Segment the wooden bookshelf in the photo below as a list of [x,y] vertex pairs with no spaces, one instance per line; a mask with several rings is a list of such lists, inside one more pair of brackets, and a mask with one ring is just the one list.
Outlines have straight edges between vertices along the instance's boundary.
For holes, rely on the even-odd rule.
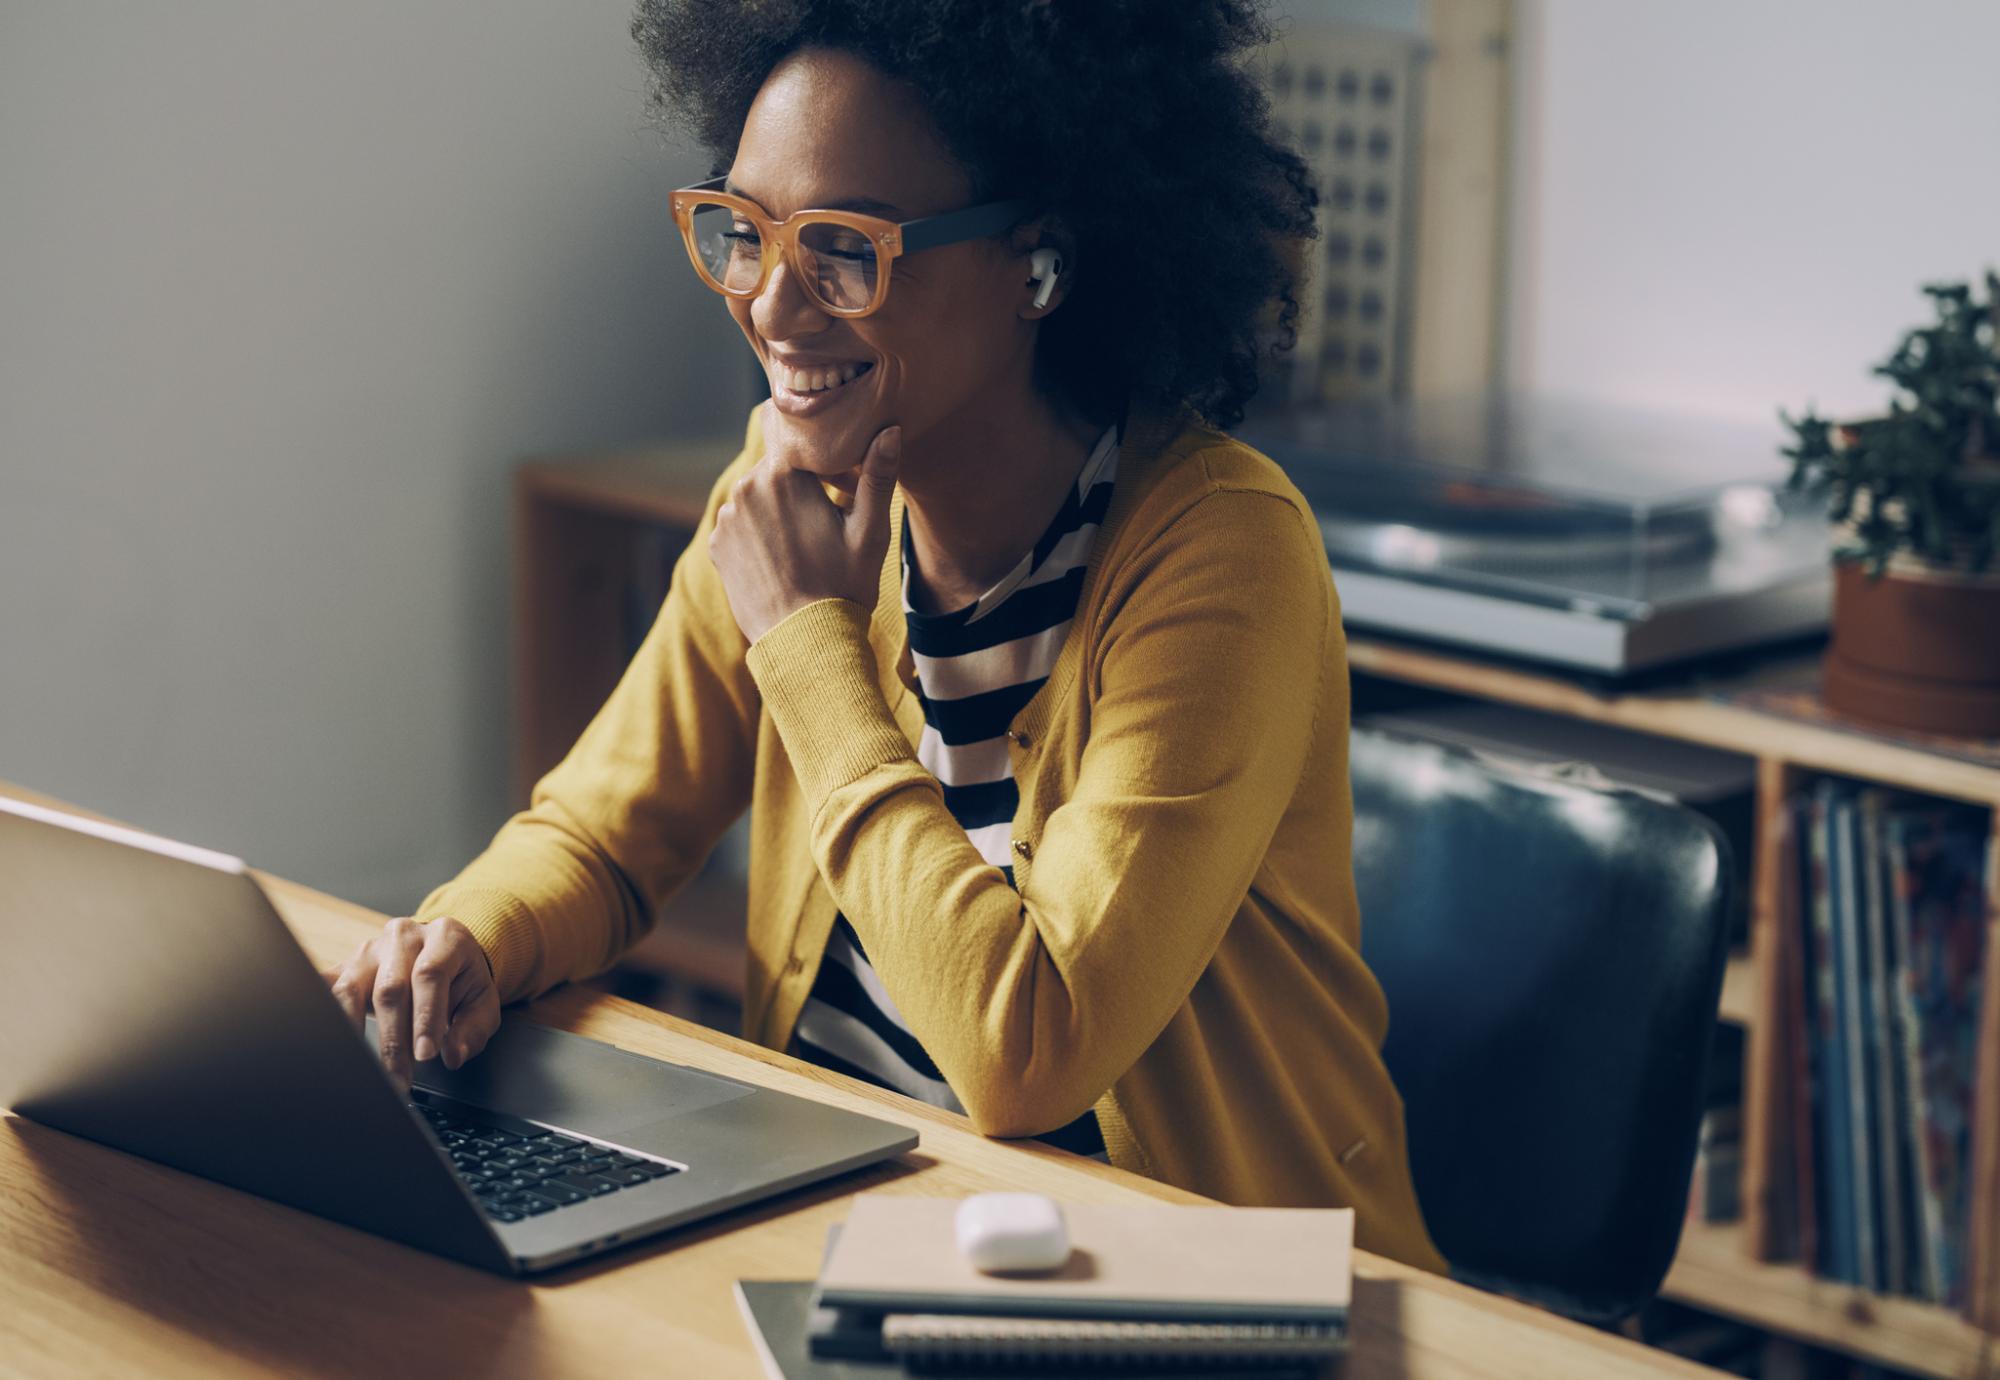
[[533,460],[516,467],[513,477],[515,799],[525,803],[531,785],[568,750],[615,683],[626,661],[624,589],[642,537],[649,526],[689,535],[698,524],[710,485],[740,448],[740,440],[716,438],[679,445]]
[[[1359,634],[1348,644],[1358,692],[1367,683],[1510,704],[1742,754],[1758,765],[1748,945],[1729,960],[1718,1015],[1745,1028],[1743,1221],[1722,1226],[1690,1224],[1664,1291],[1667,1297],[1867,1360],[1934,1377],[2000,1376],[2000,1066],[2000,841],[1991,865],[1972,1187],[1974,1222],[1969,1315],[1912,1300],[1882,1296],[1819,1279],[1799,1263],[1774,1260],[1773,1207],[1789,1189],[1790,1123],[1780,1033],[1778,831],[1772,827],[1801,781],[1831,774],[2000,809],[2000,767],[1720,701],[1714,684],[1613,692],[1540,671]],[[626,652],[625,573],[649,536],[693,532],[714,479],[741,445],[732,435],[666,447],[532,460],[515,470],[516,774],[520,794],[567,749],[614,683]],[[726,990],[740,984],[741,878],[704,874],[633,958],[638,968]]]

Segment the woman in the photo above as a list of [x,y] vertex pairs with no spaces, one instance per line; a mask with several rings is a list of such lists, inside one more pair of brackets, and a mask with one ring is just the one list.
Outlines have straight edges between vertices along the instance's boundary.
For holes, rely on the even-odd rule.
[[657,76],[656,100],[715,150],[726,175],[673,198],[695,270],[721,294],[771,381],[636,660],[594,722],[482,856],[349,961],[335,987],[356,1023],[373,1006],[392,1071],[435,1056],[454,1067],[480,1050],[509,1002],[614,963],[747,805],[753,815],[746,1034],[956,1110],[990,1136],[1039,1136],[1234,1203],[1353,1204],[1363,1246],[1438,1270],[1410,1183],[1399,1102],[1380,1059],[1386,1004],[1361,959],[1349,853],[1345,647],[1317,524],[1269,460],[1224,435],[1255,386],[1260,325],[1290,329],[1293,249],[1313,228],[1303,165],[1270,138],[1264,104],[1230,59],[1266,34],[1244,3],[643,0],[633,29]]

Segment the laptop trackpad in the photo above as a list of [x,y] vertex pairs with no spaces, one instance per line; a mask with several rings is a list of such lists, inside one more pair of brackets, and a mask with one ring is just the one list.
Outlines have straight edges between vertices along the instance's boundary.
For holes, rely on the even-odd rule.
[[734,1081],[623,1051],[600,1042],[547,1029],[510,1016],[481,1054],[454,1073],[436,1061],[417,1067],[416,1086],[491,1110],[606,1138],[748,1095],[755,1089]]

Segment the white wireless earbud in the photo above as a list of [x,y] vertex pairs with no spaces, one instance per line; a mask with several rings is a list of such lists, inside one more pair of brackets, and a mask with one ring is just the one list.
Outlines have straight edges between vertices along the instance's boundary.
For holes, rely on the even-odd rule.
[[1042,247],[1032,252],[1030,256],[1031,276],[1039,285],[1033,299],[1033,305],[1037,308],[1043,308],[1047,306],[1062,270],[1062,260],[1056,250]]

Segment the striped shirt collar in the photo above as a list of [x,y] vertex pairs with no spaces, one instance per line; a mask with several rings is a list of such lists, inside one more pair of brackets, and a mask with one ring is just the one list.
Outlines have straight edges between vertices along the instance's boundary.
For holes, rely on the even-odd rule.
[[905,617],[918,619],[937,618],[966,623],[978,621],[1000,605],[1048,558],[1056,537],[1064,534],[1064,519],[1114,465],[1118,447],[1118,428],[1110,425],[1099,438],[1079,471],[1071,502],[1061,505],[1044,534],[1011,570],[969,606],[941,614],[926,614],[913,609],[909,587],[913,561],[906,515],[902,525],[901,596]]

